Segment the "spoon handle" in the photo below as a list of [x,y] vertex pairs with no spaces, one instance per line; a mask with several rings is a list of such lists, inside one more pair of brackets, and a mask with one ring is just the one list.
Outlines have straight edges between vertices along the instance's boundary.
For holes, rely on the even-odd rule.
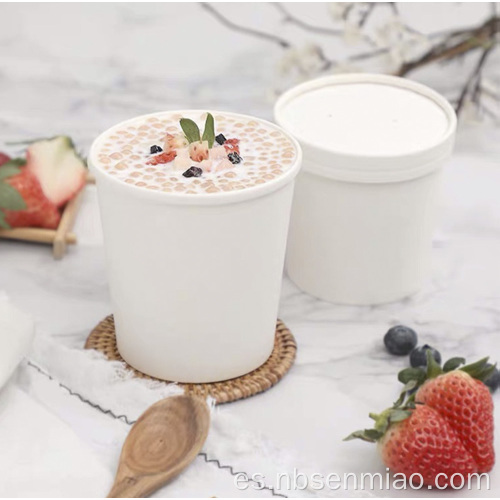
[[154,486],[149,490],[146,489],[144,483],[136,478],[132,477],[124,477],[116,480],[113,486],[108,495],[108,498],[143,498],[148,496],[154,490]]

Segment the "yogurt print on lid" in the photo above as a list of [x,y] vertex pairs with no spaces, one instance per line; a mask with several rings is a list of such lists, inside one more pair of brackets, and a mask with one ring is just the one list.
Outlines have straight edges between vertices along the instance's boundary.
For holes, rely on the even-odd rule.
[[240,190],[266,183],[280,176],[294,164],[297,157],[297,150],[291,139],[277,127],[267,122],[239,115],[216,113],[187,112],[183,113],[164,112],[137,118],[115,126],[103,135],[97,146],[95,157],[98,167],[119,180],[140,188],[168,192],[189,194],[214,193]]

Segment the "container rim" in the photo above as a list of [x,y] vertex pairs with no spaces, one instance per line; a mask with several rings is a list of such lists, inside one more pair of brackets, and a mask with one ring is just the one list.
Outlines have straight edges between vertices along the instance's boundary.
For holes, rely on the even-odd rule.
[[348,181],[363,182],[382,182],[404,180],[421,176],[439,167],[439,163],[450,155],[453,146],[457,123],[456,113],[450,103],[442,95],[423,84],[397,76],[369,73],[346,73],[348,74],[332,75],[311,80],[298,85],[284,92],[277,100],[274,106],[274,117],[279,126],[286,131],[291,131],[283,114],[284,107],[298,96],[323,87],[348,84],[372,83],[405,89],[419,94],[435,103],[445,113],[448,123],[444,133],[428,146],[403,153],[389,154],[365,154],[361,151],[354,153],[337,151],[327,145],[314,144],[300,135],[295,134],[304,151],[304,170],[310,171],[322,176]]
[[[128,191],[130,195],[140,197],[161,203],[188,205],[219,205],[238,202],[263,196],[279,189],[293,180],[300,169],[302,161],[302,150],[298,141],[290,134],[279,126],[267,120],[249,115],[217,110],[183,109],[156,112],[137,116],[120,122],[103,131],[92,143],[88,157],[88,165],[97,175],[97,180],[101,175],[119,189]],[[141,119],[168,114],[199,113],[203,113],[208,111],[214,114],[220,113],[227,116],[260,122],[283,133],[291,142],[296,150],[296,160],[282,175],[262,184],[239,190],[216,193],[201,193],[197,194],[173,193],[145,189],[128,184],[109,174],[102,166],[97,158],[97,151],[101,143],[107,135],[115,130]]]

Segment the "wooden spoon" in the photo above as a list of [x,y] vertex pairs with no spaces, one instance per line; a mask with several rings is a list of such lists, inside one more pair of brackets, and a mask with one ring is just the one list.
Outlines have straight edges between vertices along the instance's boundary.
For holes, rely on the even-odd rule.
[[119,465],[114,484],[108,496],[109,498],[142,497],[148,496],[176,476],[193,461],[201,449],[207,437],[210,423],[210,413],[206,402],[200,398],[184,395],[162,399],[145,411],[133,426],[122,448]]

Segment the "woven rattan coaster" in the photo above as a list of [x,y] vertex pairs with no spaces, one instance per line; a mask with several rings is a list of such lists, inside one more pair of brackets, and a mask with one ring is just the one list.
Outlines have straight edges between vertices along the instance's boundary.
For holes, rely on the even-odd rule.
[[[292,334],[282,321],[278,319],[273,352],[266,362],[255,370],[243,376],[222,382],[199,384],[179,384],[189,394],[213,397],[218,404],[230,402],[256,395],[269,389],[281,380],[294,363],[297,347],[295,340]],[[144,374],[133,368],[124,361],[118,351],[116,341],[113,316],[110,315],[100,322],[89,335],[85,345],[85,349],[95,349],[101,352],[110,360],[122,361],[137,377],[166,382]]]

